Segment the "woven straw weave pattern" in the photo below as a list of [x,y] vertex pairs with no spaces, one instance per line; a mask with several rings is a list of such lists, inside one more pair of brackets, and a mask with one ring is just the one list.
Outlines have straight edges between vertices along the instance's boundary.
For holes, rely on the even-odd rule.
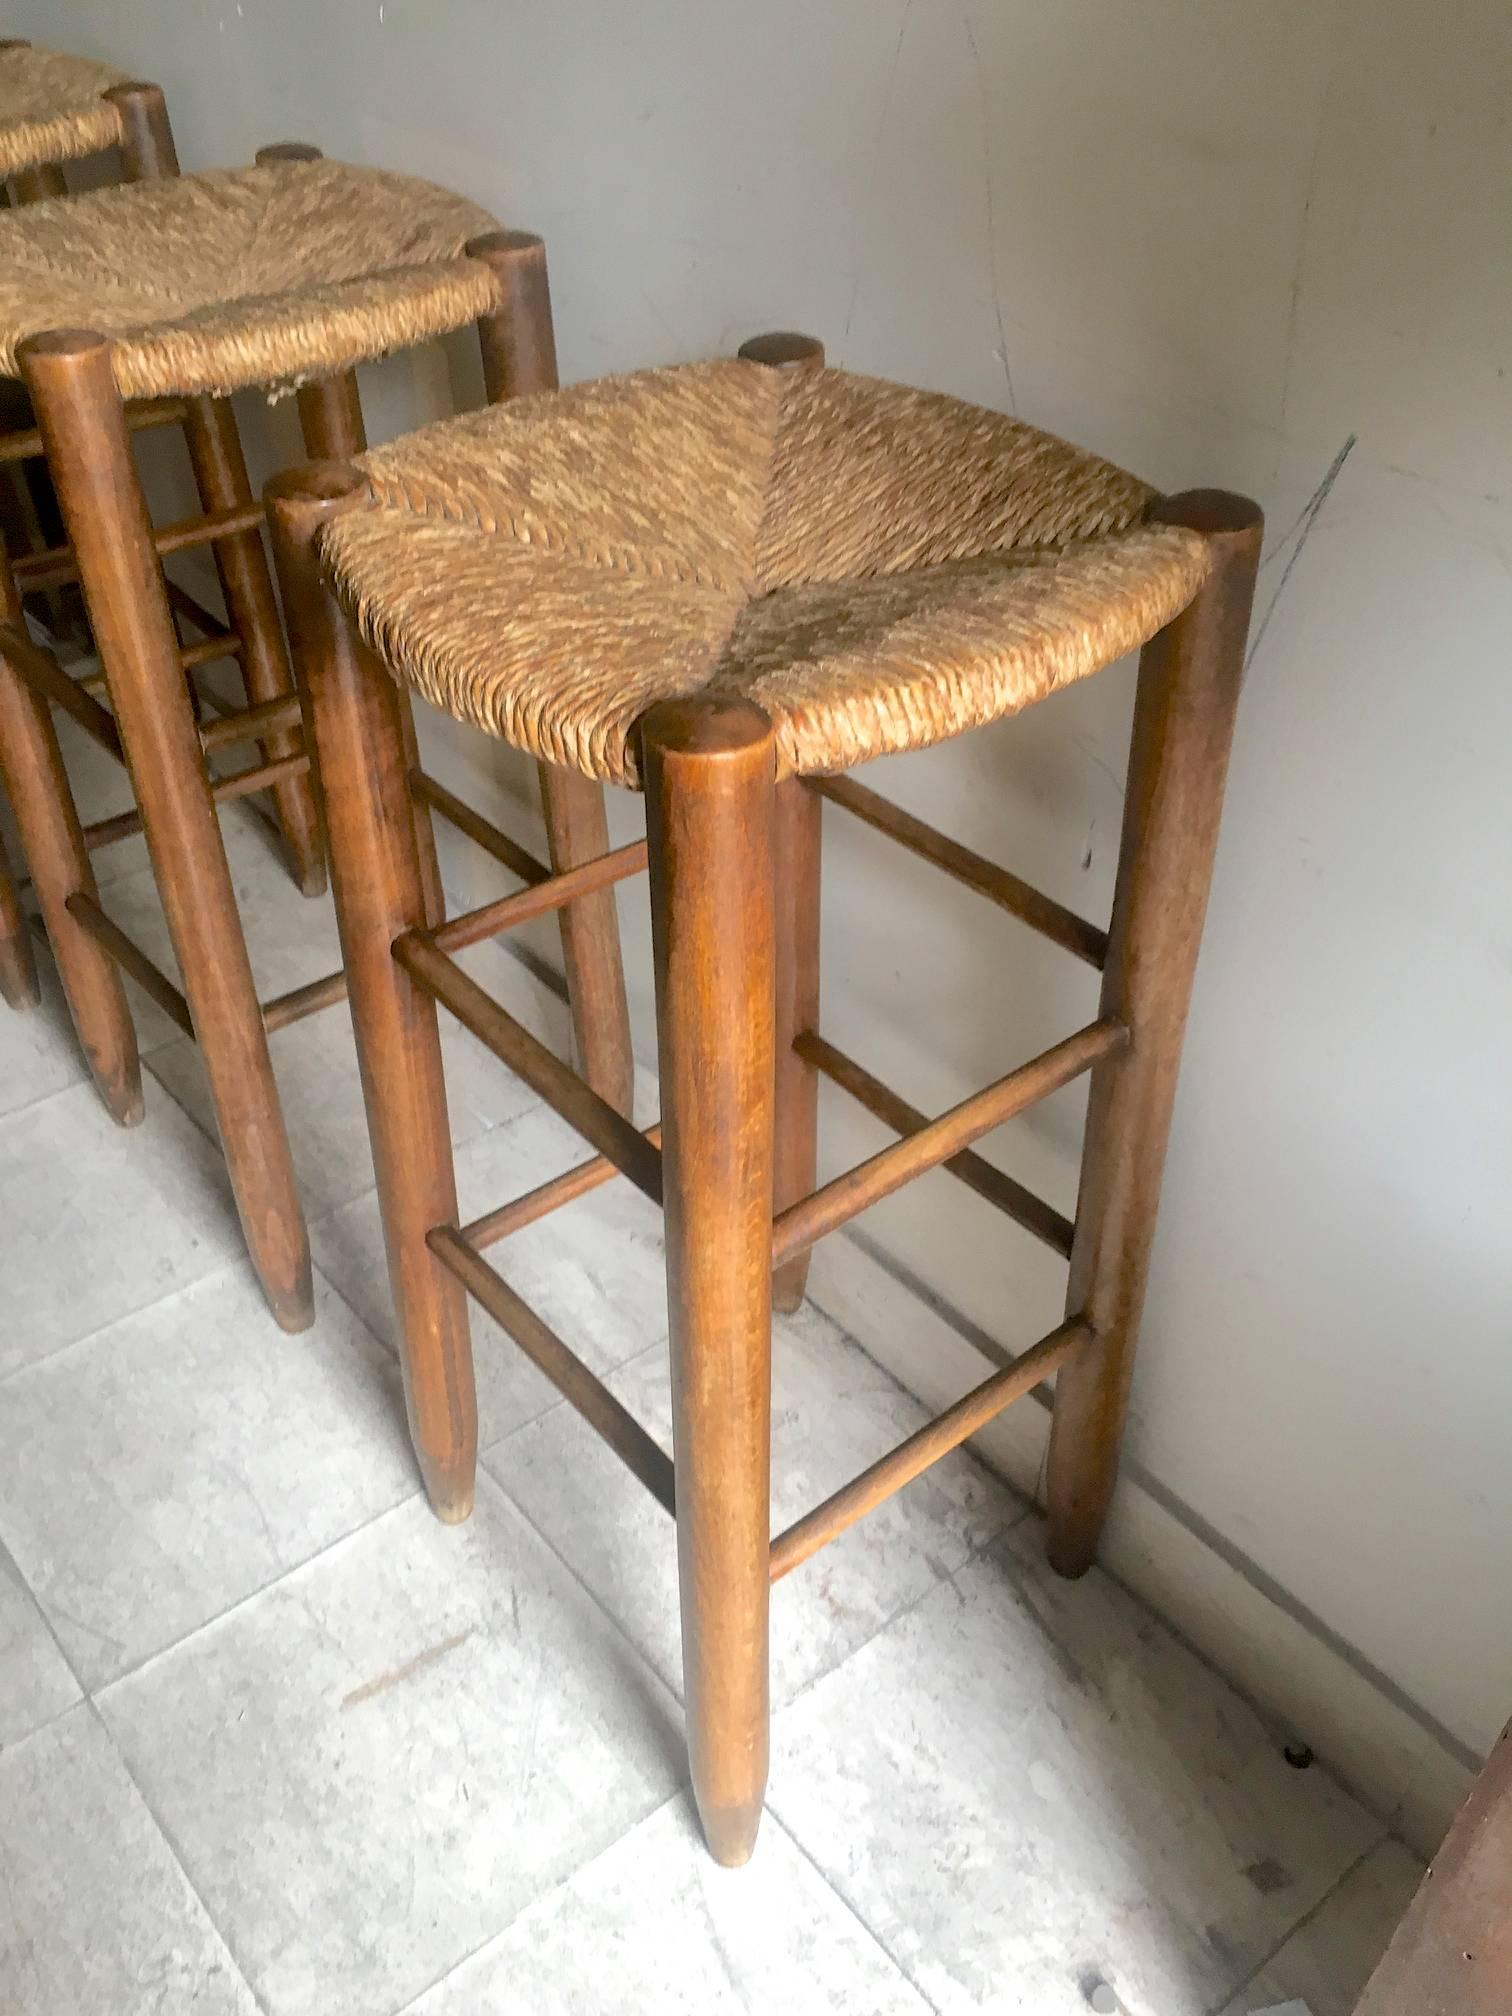
[[123,74],[93,61],[24,45],[0,51],[0,177],[36,167],[83,157],[115,145],[122,137],[121,118],[117,107],[102,94],[111,87],[127,81]]
[[363,457],[370,500],[327,525],[322,555],[363,632],[390,669],[447,712],[539,757],[630,787],[639,784],[635,723],[655,701],[702,690],[752,698],[774,721],[780,774],[827,772],[939,741],[1022,708],[1144,642],[1184,607],[1207,575],[1207,547],[1197,534],[1142,522],[1154,493],[1127,473],[999,413],[835,370],[780,371],[737,360],[631,374],[445,421]]
[[54,328],[84,327],[112,337],[115,375],[124,397],[230,392],[246,386],[288,387],[464,326],[495,305],[498,285],[489,266],[462,254],[466,239],[498,228],[480,207],[424,181],[326,160],[269,164],[129,185],[0,214],[0,371],[16,375],[16,348],[27,335]]

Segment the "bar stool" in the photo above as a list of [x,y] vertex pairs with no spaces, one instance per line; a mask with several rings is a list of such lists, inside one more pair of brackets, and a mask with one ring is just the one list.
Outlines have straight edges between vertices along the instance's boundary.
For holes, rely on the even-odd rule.
[[[0,178],[8,203],[18,206],[67,194],[64,164],[119,148],[125,175],[131,177],[133,141],[140,122],[134,109],[143,88],[104,64],[36,47],[22,38],[0,39]],[[13,1008],[31,1007],[40,998],[29,938],[17,887],[0,851],[0,996]],[[32,488],[30,456],[12,453],[0,464],[12,487],[7,498],[7,544],[45,547],[53,500],[43,484]],[[30,432],[31,414],[20,386],[4,402],[3,426],[14,444]]]
[[[1205,907],[1261,532],[1256,506],[1218,491],[1162,499],[1124,472],[1000,414],[828,368],[809,338],[757,338],[735,360],[633,374],[437,425],[346,464],[286,473],[270,489],[274,544],[324,777],[336,893],[424,1482],[442,1518],[465,1517],[472,1497],[475,1429],[464,1290],[470,1290],[677,1519],[687,1715],[694,1789],[712,1853],[733,1865],[753,1847],[766,1774],[768,1586],[1050,1374],[1057,1374],[1049,1480],[1051,1559],[1067,1575],[1089,1566],[1111,1492],[1187,1005]],[[774,1540],[769,1527],[770,1309],[797,1304],[811,1245],[874,1201],[944,1163],[1070,1257],[1066,1322]],[[926,1120],[818,1032],[819,811],[825,798],[859,815],[1103,971],[1101,1005],[1089,1024],[938,1118]],[[1117,893],[1107,934],[841,775],[869,758],[934,743],[1021,710],[1143,644]],[[545,759],[645,792],[648,839],[438,926],[428,918],[407,783],[401,706],[410,687],[463,721]],[[460,971],[454,951],[649,863],[662,1110],[660,1133],[639,1134]],[[673,1462],[483,1256],[483,1248],[619,1172],[664,1206],[675,1426]],[[434,1004],[439,1000],[599,1151],[592,1161],[459,1228]],[[973,1140],[1088,1070],[1092,1100],[1075,1227],[970,1152]],[[893,1123],[899,1142],[815,1189],[816,1078],[824,1073]]]
[[[308,1241],[266,1040],[268,1033],[345,996],[342,973],[260,1005],[214,812],[229,799],[272,789],[299,880],[310,891],[324,885],[324,841],[272,584],[228,395],[244,387],[294,391],[308,453],[347,456],[366,447],[354,368],[362,361],[475,325],[491,399],[556,383],[545,261],[539,239],[501,231],[479,207],[424,182],[326,161],[312,147],[270,147],[252,168],[179,177],[159,96],[146,112],[137,148],[156,178],[0,217],[0,371],[25,379],[71,548],[10,565],[0,636],[0,767],[79,1038],[108,1109],[125,1124],[141,1115],[141,1070],[120,974],[129,973],[200,1046],[247,1245],[276,1319],[290,1330],[313,1319]],[[584,1069],[608,1102],[629,1109],[632,1064],[612,898],[597,897],[562,915],[570,989]],[[183,983],[182,991],[109,919],[89,865],[89,847],[143,829]],[[185,416],[205,513],[154,530],[131,458],[130,420],[167,402]],[[31,640],[18,621],[21,591],[57,569],[78,574],[98,649],[108,707]],[[130,770],[137,810],[86,834],[69,796],[49,710],[58,705]],[[565,868],[606,845],[602,793],[589,778],[545,765],[541,771],[553,865]],[[212,541],[232,618],[229,631],[162,571],[165,555]],[[552,871],[419,772],[411,723],[404,730],[418,791],[532,880]],[[235,652],[250,703],[201,729],[185,671]],[[224,778],[211,775],[209,756],[246,741],[261,745],[261,760]],[[423,823],[429,901],[440,915],[440,883],[427,816]],[[176,614],[201,633],[186,643]]]

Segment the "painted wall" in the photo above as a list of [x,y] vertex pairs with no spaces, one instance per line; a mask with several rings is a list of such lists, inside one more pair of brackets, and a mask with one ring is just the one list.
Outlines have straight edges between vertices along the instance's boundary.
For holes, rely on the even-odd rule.
[[[283,136],[444,180],[548,238],[565,376],[727,351],[758,327],[796,325],[824,336],[834,360],[1002,406],[1094,446],[1171,489],[1211,481],[1258,495],[1271,523],[1256,636],[1169,1170],[1113,1558],[1241,1680],[1395,1807],[1417,1770],[1420,1837],[1512,1708],[1512,1239],[1512,878],[1507,785],[1512,747],[1512,16],[1501,0],[1256,0],[767,0],[764,6],[604,0],[11,0],[9,28],[101,55],[166,84],[186,167],[239,159]],[[1091,976],[830,813],[825,1026],[926,1109],[956,1099],[1087,1017]],[[1109,898],[1132,681],[1126,666],[965,744],[875,767],[866,780],[1099,918]],[[961,1390],[974,1326],[1017,1350],[1053,1321],[1059,1272],[1023,1237],[940,1176],[867,1218],[867,1244],[934,1298],[927,1308],[841,1244],[816,1268],[816,1286],[923,1392]],[[992,1155],[1069,1207],[1079,1106],[1074,1092],[987,1144]],[[375,432],[435,410],[449,384],[436,357],[371,373]],[[877,1145],[869,1124],[831,1106],[827,1155],[836,1166]],[[477,745],[437,760],[489,768],[530,821],[523,768]],[[624,901],[645,1037],[644,912]],[[1042,1419],[1007,1435],[1004,1461],[1032,1470]],[[1392,1723],[1376,1765],[1361,1732],[1374,1715]],[[288,447],[286,411],[265,438]]]

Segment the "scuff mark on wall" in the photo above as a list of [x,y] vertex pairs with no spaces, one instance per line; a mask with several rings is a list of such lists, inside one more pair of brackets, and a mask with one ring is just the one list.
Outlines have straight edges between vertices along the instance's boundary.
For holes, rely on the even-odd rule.
[[1325,504],[1357,442],[1357,437],[1352,431],[1338,450],[1323,478],[1291,527],[1261,563],[1262,571],[1285,549],[1288,541],[1295,539],[1275,590],[1252,636],[1245,661],[1246,672],[1253,663],[1275,611]]
[[990,103],[978,45],[969,9],[962,6],[962,21],[971,57],[980,100],[983,185],[989,272],[998,339],[996,354],[1004,372],[1009,412],[1016,416],[1018,411],[1006,336],[997,257],[991,151]]

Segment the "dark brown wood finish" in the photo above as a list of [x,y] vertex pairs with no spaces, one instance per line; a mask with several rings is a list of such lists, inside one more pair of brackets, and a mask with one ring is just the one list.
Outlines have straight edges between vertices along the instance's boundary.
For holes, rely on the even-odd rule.
[[307,1238],[260,1012],[191,703],[179,665],[179,649],[105,338],[85,332],[60,332],[27,340],[19,358],[40,426],[66,527],[80,562],[81,580],[207,1076],[247,1244],[275,1317],[288,1330],[304,1329],[313,1319],[313,1296]]
[[[212,550],[231,626],[241,641],[240,662],[249,704],[263,707],[293,697],[295,692],[261,530],[251,528],[214,540]],[[184,432],[201,501],[207,513],[221,513],[254,503],[236,420],[228,399],[193,398],[186,402]],[[307,773],[287,777],[273,788],[274,805],[295,882],[307,897],[322,894],[327,884],[325,851],[313,784]],[[282,762],[302,752],[304,738],[298,728],[267,733],[262,745],[266,762]]]
[[[356,372],[350,370],[337,376],[303,385],[296,396],[304,444],[311,460],[350,463],[367,450],[367,438]],[[417,798],[412,800],[417,852],[425,895],[427,922],[437,924],[445,918],[446,908],[434,832],[428,806]],[[412,699],[407,689],[399,689],[399,717],[408,774],[420,768]],[[260,150],[258,158],[319,159],[319,150],[295,142]]]
[[323,463],[276,478],[268,492],[275,558],[299,674],[307,689],[331,843],[333,886],[356,1034],[399,1337],[411,1434],[430,1503],[443,1520],[465,1519],[472,1506],[476,1471],[477,1417],[465,1292],[455,1277],[437,1267],[425,1242],[434,1226],[456,1224],[457,1208],[441,1050],[434,1004],[396,963],[389,948],[400,935],[426,924],[426,900],[413,820],[398,686],[375,662],[319,576],[315,542],[332,513],[358,505],[366,489],[357,470]]
[[104,95],[115,103],[121,114],[124,128],[121,152],[123,179],[132,182],[178,175],[179,164],[162,88],[149,82],[133,81],[109,88]]
[[[26,916],[4,847],[0,842],[0,997],[13,1010],[28,1010],[40,1002],[40,989]],[[5,704],[0,696],[0,708]]]
[[1011,1403],[1027,1395],[1091,1340],[1086,1325],[1067,1321],[1012,1363],[996,1372],[787,1529],[772,1543],[770,1577],[777,1581],[992,1420]]
[[1139,672],[1119,869],[1102,993],[1102,1014],[1125,1023],[1132,1038],[1127,1056],[1111,1058],[1093,1074],[1067,1301],[1067,1316],[1089,1322],[1097,1341],[1058,1374],[1048,1472],[1050,1562],[1062,1575],[1078,1576],[1092,1564],[1114,1486],[1182,1045],[1212,871],[1264,520],[1256,504],[1222,492],[1194,491],[1164,501],[1154,516],[1202,532],[1211,547],[1212,574],[1192,604],[1144,649]]
[[685,1697],[694,1792],[710,1851],[727,1866],[746,1861],[755,1843],[767,1775],[771,1248],[774,1106],[775,950],[773,908],[774,742],[768,718],[748,703],[692,699],[659,705],[644,719],[643,734],[664,1135],[663,1156]]
[[[972,1150],[966,1148],[938,1165],[1065,1257],[1070,1254],[1074,1227],[1062,1214]],[[798,1036],[797,1049],[812,1065],[900,1136],[917,1135],[931,1124],[927,1116],[816,1032]]]
[[[48,702],[23,675],[14,646],[37,650],[20,627],[20,596],[0,555],[0,598],[7,619],[0,627],[0,782],[10,803],[77,1036],[103,1104],[120,1125],[133,1125],[143,1117],[144,1105],[137,1042],[121,979],[109,956],[69,911],[69,900],[78,895],[97,898],[97,886],[66,775]],[[16,932],[0,969],[12,972],[19,999],[5,989],[12,1006],[29,1006],[38,997],[25,920],[16,901]]]
[[1068,1083],[1103,1059],[1123,1053],[1128,1041],[1126,1028],[1113,1017],[1102,1017],[856,1167],[835,1178],[779,1215],[774,1228],[774,1262],[779,1265],[920,1175],[946,1161],[986,1133]]
[[[580,1065],[592,1088],[628,1118],[633,1108],[634,1064],[615,897],[611,887],[581,897],[558,913],[563,955]],[[470,241],[465,250],[492,267],[499,280],[499,306],[478,324],[487,398],[493,403],[557,388],[558,377],[545,250],[540,237],[521,231],[498,231]],[[579,866],[610,850],[604,788],[577,772],[541,762],[538,771],[550,861],[557,872]]]
[[1512,1729],[1501,1735],[1355,2009],[1355,2016],[1506,2016],[1512,2009]]
[[[818,1077],[812,1058],[799,1048],[800,1039],[816,1032],[819,1007],[822,801],[799,779],[788,779],[777,787],[775,806],[776,1037],[774,1210],[779,1213],[807,1197],[814,1190],[817,1168]],[[802,1304],[811,1253],[807,1246],[773,1270],[773,1308],[789,1314]]]

